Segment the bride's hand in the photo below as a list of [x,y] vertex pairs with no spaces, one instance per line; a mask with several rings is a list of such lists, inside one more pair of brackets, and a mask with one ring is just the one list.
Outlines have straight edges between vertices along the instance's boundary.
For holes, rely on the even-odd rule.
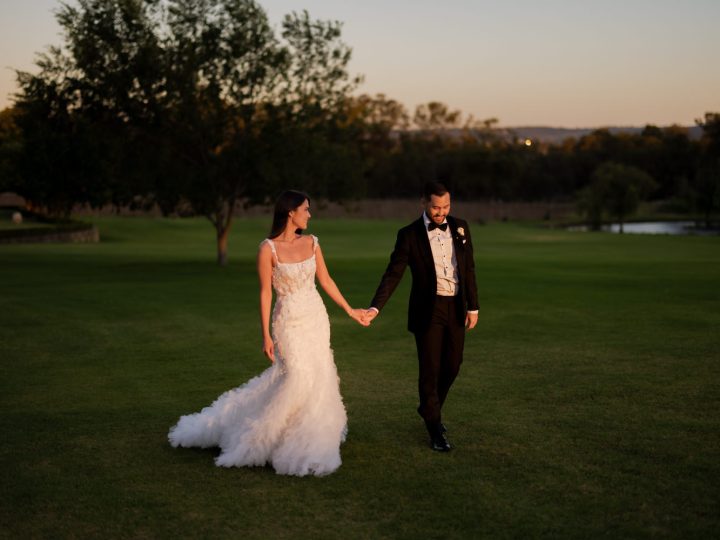
[[275,360],[274,349],[274,345],[271,337],[267,336],[263,340],[263,354],[267,357],[273,364]]
[[369,326],[369,322],[366,322],[365,317],[365,310],[359,309],[350,309],[349,313],[348,311],[349,316],[360,324],[365,327]]

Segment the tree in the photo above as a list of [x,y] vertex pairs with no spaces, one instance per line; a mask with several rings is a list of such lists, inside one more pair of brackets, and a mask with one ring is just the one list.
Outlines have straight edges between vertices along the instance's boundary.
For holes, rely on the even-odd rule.
[[413,120],[418,129],[425,131],[442,131],[460,127],[461,119],[461,112],[457,110],[452,111],[448,109],[447,105],[439,102],[430,102],[426,104],[418,105],[416,108]]
[[0,112],[0,192],[9,191],[15,191],[19,183],[17,167],[17,158],[22,149],[21,132],[16,120],[17,114],[17,110],[13,108],[6,108]]
[[136,191],[126,186],[127,178],[115,172],[125,170],[123,155],[133,139],[133,128],[141,123],[142,114],[156,109],[162,72],[157,43],[150,29],[151,2],[79,0],[78,6],[63,5],[56,16],[65,33],[65,42],[62,47],[53,47],[38,58],[39,73],[16,72],[21,91],[17,96],[18,123],[24,140],[23,151],[19,158],[20,181],[18,191],[40,210],[64,216],[68,216],[74,204],[82,203],[98,206],[111,202],[126,203]]
[[354,147],[359,154],[360,163],[357,170],[362,172],[365,193],[371,197],[381,196],[396,192],[399,188],[393,166],[393,160],[399,149],[399,134],[409,127],[409,119],[407,111],[402,104],[382,94],[371,96],[365,94],[346,100],[342,112],[342,117],[338,125],[338,132],[344,134],[344,139],[347,147]]
[[207,217],[215,228],[218,264],[224,265],[227,261],[227,243],[236,204],[249,184],[258,180],[256,156],[258,123],[265,105],[276,97],[276,93],[287,59],[261,7],[253,1],[193,0],[175,0],[169,2],[165,22],[169,33],[163,43],[167,77],[165,102],[159,134],[171,142],[170,152],[176,159],[172,172],[177,180],[176,191],[189,201],[196,212]]
[[598,167],[593,173],[590,185],[580,193],[580,207],[587,214],[593,228],[597,230],[603,211],[606,211],[620,223],[620,232],[623,233],[623,224],[627,217],[636,211],[641,201],[656,188],[656,184],[650,176],[640,169],[612,162],[606,162]]
[[696,121],[703,131],[701,142],[702,148],[698,168],[690,189],[693,206],[698,210],[703,213],[706,227],[711,227],[711,215],[720,208],[720,113],[713,113],[707,112],[702,120]]
[[362,195],[362,177],[363,169],[352,131],[347,129],[346,112],[350,94],[361,80],[350,77],[347,71],[351,50],[341,40],[341,24],[337,22],[313,21],[306,12],[289,14],[283,19],[281,48],[286,56],[276,98],[264,107],[257,137],[258,147],[253,151],[266,186],[256,182],[249,193],[252,200],[262,200],[275,193],[283,186],[300,184],[317,196],[340,200],[351,194]]
[[600,231],[602,224],[602,219],[604,207],[604,199],[603,194],[597,186],[588,185],[579,192],[576,200],[577,208],[581,215],[585,215],[590,230],[595,231]]
[[[227,263],[227,242],[236,204],[254,186],[263,185],[263,169],[275,157],[276,135],[286,127],[291,131],[306,129],[314,133],[308,140],[320,140],[335,108],[356,84],[346,73],[351,50],[340,41],[340,23],[312,21],[307,13],[287,15],[282,24],[282,40],[276,35],[261,7],[252,0],[78,0],[76,5],[63,5],[57,17],[64,31],[65,48],[55,48],[44,58],[39,75],[19,74],[22,91],[20,102],[28,110],[46,108],[71,124],[114,135],[122,142],[120,152],[112,152],[119,170],[112,185],[112,201],[122,203],[140,196],[152,197],[167,212],[183,201],[210,220],[216,231],[218,263]],[[107,155],[88,145],[85,139],[79,151]],[[70,132],[56,132],[59,143],[71,141]]]
[[667,199],[677,193],[684,178],[693,173],[697,159],[698,143],[690,139],[687,128],[675,125],[664,128],[660,128],[653,126],[646,126],[640,135],[632,138],[633,144],[633,149],[626,164],[635,166],[647,172],[658,184],[658,188],[653,194],[655,198]]
[[471,114],[466,120],[463,129],[463,137],[466,143],[472,145],[479,144],[486,147],[497,145],[501,142],[501,137],[497,129],[498,119],[494,117],[478,121]]
[[16,104],[17,115],[16,121],[22,135],[15,162],[17,177],[12,189],[25,198],[28,206],[34,211],[41,212],[55,218],[68,218],[74,205],[81,204],[100,206],[109,199],[108,192],[115,138],[111,132],[107,133],[100,125],[73,111],[74,97],[65,78],[53,79],[33,78],[28,80],[20,79],[24,85],[24,95]]
[[710,228],[712,224],[711,220],[712,214],[720,209],[720,158],[713,163],[709,159],[698,169],[692,189],[693,200],[695,208],[703,213],[706,228]]
[[697,119],[696,123],[702,128],[703,132],[702,140],[704,147],[704,153],[713,158],[720,158],[720,113],[716,112],[706,112],[703,119]]

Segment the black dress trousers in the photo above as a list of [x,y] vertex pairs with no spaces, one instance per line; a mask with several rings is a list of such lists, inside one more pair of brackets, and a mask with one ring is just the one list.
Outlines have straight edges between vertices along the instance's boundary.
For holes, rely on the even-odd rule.
[[415,333],[419,364],[419,376],[418,385],[420,404],[417,411],[423,418],[430,434],[434,436],[440,433],[441,411],[449,390],[458,373],[462,362],[465,334],[465,320],[459,314],[465,311],[458,306],[461,301],[458,296],[453,297],[437,296],[429,326],[423,330]]

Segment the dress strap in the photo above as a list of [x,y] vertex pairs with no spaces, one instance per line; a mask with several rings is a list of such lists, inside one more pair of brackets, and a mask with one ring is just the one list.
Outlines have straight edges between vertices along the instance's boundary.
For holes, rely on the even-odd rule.
[[271,250],[272,253],[276,263],[280,263],[279,262],[274,242],[271,239],[267,238],[261,243],[266,243],[270,246]]
[[317,247],[319,244],[318,238],[314,235],[310,234],[312,235],[310,235],[313,241],[313,253],[315,252]]

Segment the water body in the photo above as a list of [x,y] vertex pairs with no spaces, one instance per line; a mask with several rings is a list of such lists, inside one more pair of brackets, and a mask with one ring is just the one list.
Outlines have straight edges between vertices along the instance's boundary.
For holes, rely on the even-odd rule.
[[[642,222],[624,223],[624,233],[635,234],[658,234],[681,235],[694,235],[709,236],[720,235],[720,229],[716,228],[707,229],[698,227],[696,221],[656,221],[652,222]],[[613,223],[611,224],[603,225],[600,230],[605,232],[620,233],[620,223]],[[586,225],[570,226],[566,229],[572,231],[588,231],[591,229]]]

